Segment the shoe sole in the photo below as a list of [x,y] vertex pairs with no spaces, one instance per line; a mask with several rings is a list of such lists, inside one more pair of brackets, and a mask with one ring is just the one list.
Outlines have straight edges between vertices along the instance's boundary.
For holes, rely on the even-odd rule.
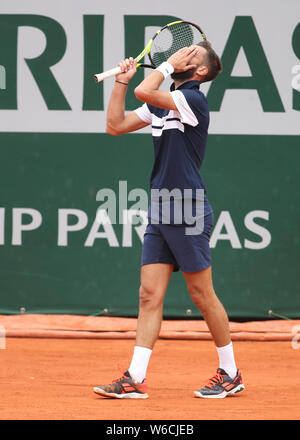
[[128,393],[124,394],[108,393],[95,387],[93,390],[96,394],[106,397],[121,399],[146,399],[149,397],[148,394],[144,393],[143,394],[137,393]]
[[195,391],[194,394],[195,397],[202,398],[211,398],[209,399],[215,398],[213,399],[220,398],[224,398],[228,396],[232,396],[241,392],[245,389],[244,385],[242,384],[240,384],[232,390],[228,391],[228,392],[224,390],[222,393],[214,395],[207,395],[203,394],[199,391]]

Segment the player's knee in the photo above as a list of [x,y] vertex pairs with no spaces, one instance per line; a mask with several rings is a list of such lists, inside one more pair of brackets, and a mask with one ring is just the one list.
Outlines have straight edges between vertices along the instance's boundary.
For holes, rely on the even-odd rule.
[[162,298],[163,296],[159,290],[152,287],[148,287],[144,285],[140,286],[139,294],[140,306],[142,307],[146,307],[155,308],[160,306],[162,302]]
[[214,292],[212,288],[203,286],[195,285],[192,284],[188,286],[188,290],[192,300],[200,309],[201,310],[205,310],[210,303],[213,295],[214,295]]

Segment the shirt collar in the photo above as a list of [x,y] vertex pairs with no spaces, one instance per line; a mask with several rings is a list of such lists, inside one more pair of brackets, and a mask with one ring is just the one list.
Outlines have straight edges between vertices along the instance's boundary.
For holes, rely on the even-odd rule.
[[[195,88],[199,89],[201,84],[200,81],[192,80],[191,81],[187,81],[180,85],[176,90],[185,89],[190,89]],[[174,81],[171,85],[170,90],[173,91],[175,90],[175,85]]]

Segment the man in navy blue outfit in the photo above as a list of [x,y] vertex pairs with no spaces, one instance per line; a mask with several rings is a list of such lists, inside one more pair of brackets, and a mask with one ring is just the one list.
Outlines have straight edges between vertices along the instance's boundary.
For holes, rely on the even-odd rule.
[[[107,134],[120,135],[151,125],[155,154],[154,164],[151,176],[151,208],[148,213],[149,222],[144,237],[141,267],[140,305],[135,348],[130,366],[121,378],[108,385],[95,387],[93,391],[103,396],[119,398],[147,398],[146,370],[155,342],[159,335],[163,313],[163,301],[172,272],[180,269],[184,275],[190,296],[201,312],[213,337],[219,357],[219,366],[216,373],[205,386],[194,392],[194,397],[211,398],[220,398],[243,391],[244,387],[240,372],[236,367],[226,311],[216,295],[213,287],[209,241],[213,222],[213,212],[206,196],[206,189],[199,170],[204,158],[209,122],[209,110],[207,101],[204,95],[199,89],[201,83],[213,80],[222,70],[221,61],[208,41],[181,49],[144,79],[135,90],[136,97],[144,103],[141,107],[125,115],[124,102],[128,83],[136,71],[136,62],[131,57],[119,63],[123,73],[117,75],[111,97],[107,115]],[[174,81],[169,92],[158,89],[169,74]],[[163,209],[168,204],[169,211]],[[192,208],[187,212],[186,206]]]

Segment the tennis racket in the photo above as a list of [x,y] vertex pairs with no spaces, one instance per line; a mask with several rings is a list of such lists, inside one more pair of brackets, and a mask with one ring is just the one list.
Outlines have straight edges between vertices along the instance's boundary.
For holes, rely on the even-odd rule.
[[[141,53],[136,57],[137,63],[138,61],[137,67],[149,68],[154,69],[159,66],[162,62],[166,61],[169,57],[180,49],[206,40],[206,36],[198,25],[185,21],[176,21],[166,25],[155,33]],[[95,81],[100,82],[105,79],[118,74],[122,72],[120,67],[115,67],[113,69],[94,75]],[[139,63],[145,56],[147,53],[149,60],[149,64]]]

